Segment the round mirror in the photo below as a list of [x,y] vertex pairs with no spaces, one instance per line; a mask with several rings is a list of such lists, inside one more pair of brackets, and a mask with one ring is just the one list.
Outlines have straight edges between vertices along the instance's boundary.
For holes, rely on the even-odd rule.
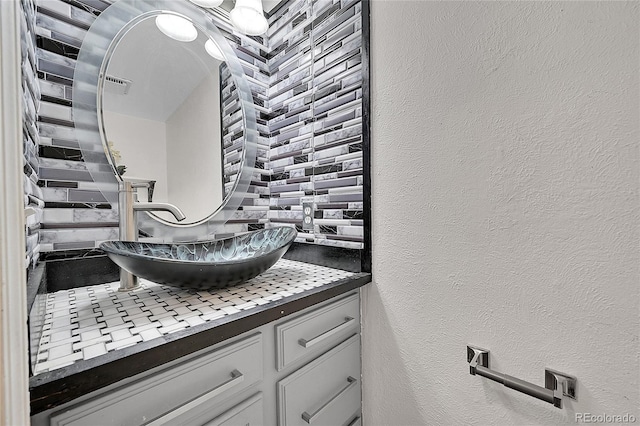
[[118,183],[124,180],[151,186],[153,190],[138,188],[139,202],[146,202],[151,192],[153,201],[172,204],[181,209],[187,218],[179,223],[171,216],[147,212],[139,215],[139,229],[147,235],[170,241],[201,240],[221,231],[221,226],[233,217],[244,199],[253,195],[247,193],[254,173],[257,144],[256,118],[251,90],[243,69],[228,41],[218,28],[221,18],[188,3],[169,0],[119,0],[107,8],[94,22],[85,37],[76,62],[73,91],[73,110],[76,134],[88,169],[97,187],[114,208],[118,208]]
[[[213,57],[204,46],[213,42],[204,31],[177,15],[164,13],[140,20],[124,34],[112,51],[106,67],[99,105],[102,115],[101,127],[112,162],[120,178],[135,182],[150,182],[154,190],[138,190],[139,201],[147,202],[151,192],[153,201],[174,204],[187,216],[183,223],[196,223],[204,220],[218,210],[224,199],[224,147],[223,136],[233,132],[228,128],[224,129],[222,104],[223,92],[231,92],[231,76],[224,62]],[[166,17],[181,19],[194,33],[195,39],[184,41],[171,33],[164,33],[161,19]],[[177,222],[172,215],[164,212],[153,212],[167,222]],[[169,20],[168,30],[181,28]]]

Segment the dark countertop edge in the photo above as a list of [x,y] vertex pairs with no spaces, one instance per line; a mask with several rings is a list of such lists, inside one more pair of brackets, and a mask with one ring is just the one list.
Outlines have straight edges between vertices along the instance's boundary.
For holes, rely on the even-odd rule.
[[371,281],[371,273],[357,273],[352,276],[245,311],[234,314],[152,340],[114,351],[89,360],[78,361],[72,365],[31,377],[29,381],[31,404],[31,416],[40,413],[117,382],[193,353],[332,298],[363,286]]

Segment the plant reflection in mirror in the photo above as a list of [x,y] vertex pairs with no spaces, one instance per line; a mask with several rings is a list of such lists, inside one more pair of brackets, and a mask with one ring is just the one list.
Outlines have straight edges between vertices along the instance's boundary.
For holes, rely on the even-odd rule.
[[110,151],[113,160],[115,164],[116,172],[121,176],[126,173],[126,165],[119,164],[122,158],[121,154],[119,150],[115,149],[113,141],[108,141],[108,146],[109,153],[106,148],[104,153],[108,156]]

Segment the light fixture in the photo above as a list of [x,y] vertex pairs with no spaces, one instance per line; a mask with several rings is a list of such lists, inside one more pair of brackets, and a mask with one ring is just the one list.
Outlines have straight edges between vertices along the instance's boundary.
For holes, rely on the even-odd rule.
[[223,0],[188,0],[195,4],[204,8],[214,8],[220,6],[223,2]]
[[263,13],[262,2],[261,0],[237,0],[234,8],[230,13],[230,18],[233,25],[240,31],[248,35],[260,35],[265,33],[268,28],[268,23]]
[[185,42],[190,42],[196,39],[198,34],[194,25],[188,20],[177,15],[165,13],[157,16],[155,22],[160,31],[169,37],[178,41]]
[[214,58],[223,62],[227,61],[226,60],[219,47],[212,39],[208,39],[205,43],[204,47],[207,53]]

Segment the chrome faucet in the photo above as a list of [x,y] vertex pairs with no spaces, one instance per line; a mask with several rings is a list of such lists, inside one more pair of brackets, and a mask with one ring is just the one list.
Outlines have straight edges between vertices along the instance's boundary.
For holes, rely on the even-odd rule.
[[[174,205],[167,203],[152,202],[153,192],[155,181],[130,180],[123,180],[119,185],[119,224],[120,240],[125,241],[138,241],[137,211],[165,211],[170,212],[179,221],[183,221],[186,217],[182,211]],[[138,287],[138,277],[122,268],[121,267],[120,278],[120,284],[119,291],[129,291]],[[147,188],[148,192],[148,202],[138,202],[137,188]]]

